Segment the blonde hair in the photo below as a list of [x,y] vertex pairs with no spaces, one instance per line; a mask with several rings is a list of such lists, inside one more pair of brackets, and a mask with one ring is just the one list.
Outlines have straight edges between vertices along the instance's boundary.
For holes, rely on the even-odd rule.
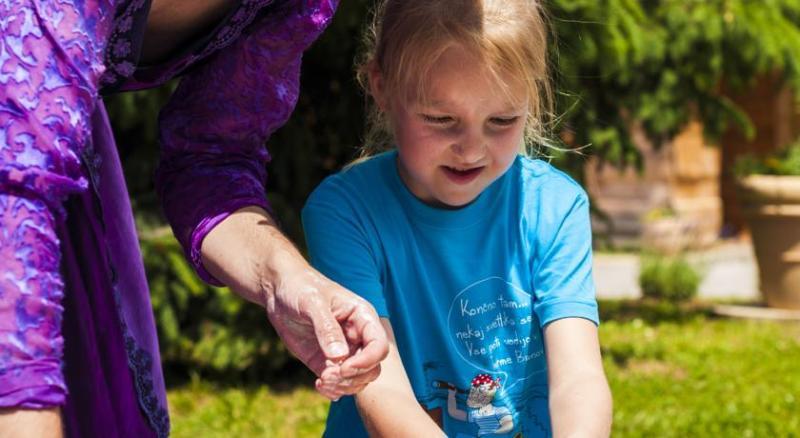
[[545,143],[547,122],[552,112],[552,99],[547,70],[547,28],[544,15],[537,0],[382,0],[375,9],[372,22],[365,33],[364,53],[357,67],[357,77],[368,99],[367,131],[361,153],[362,159],[392,148],[391,129],[385,116],[371,96],[369,84],[369,71],[376,68],[382,76],[383,94],[390,98],[402,93],[416,92],[418,98],[424,98],[427,73],[447,49],[455,45],[460,45],[476,55],[513,98],[507,84],[500,80],[502,73],[508,73],[522,80],[526,88],[529,110],[527,116],[522,154],[533,154],[537,144]]

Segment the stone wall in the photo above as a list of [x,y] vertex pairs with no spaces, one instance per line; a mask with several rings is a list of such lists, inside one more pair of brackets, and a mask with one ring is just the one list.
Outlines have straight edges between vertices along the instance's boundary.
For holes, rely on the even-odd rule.
[[657,148],[648,140],[639,126],[634,125],[631,129],[633,141],[643,156],[644,167],[641,173],[632,168],[618,169],[592,161],[586,166],[586,185],[596,207],[608,216],[609,222],[593,219],[593,229],[599,236],[607,236],[614,247],[645,246],[664,252],[677,252],[685,249],[705,247],[714,242],[719,235],[722,213],[722,202],[719,195],[719,177],[720,151],[716,146],[707,144],[703,136],[702,125],[698,122],[692,122],[671,141]]
[[648,141],[640,127],[635,125],[631,127],[633,141],[643,156],[644,166],[642,173],[630,168],[620,170],[591,159],[586,168],[585,173],[587,188],[597,208],[607,215],[608,221],[595,217],[592,226],[599,237],[607,237],[612,245],[619,247],[636,246],[650,246],[663,251],[671,252],[708,246],[720,236],[731,236],[746,230],[736,194],[732,167],[737,157],[745,153],[765,154],[784,146],[800,136],[800,102],[780,79],[779,74],[760,77],[748,91],[736,93],[722,87],[725,93],[752,118],[756,133],[749,141],[738,127],[731,127],[720,140],[720,146],[707,144],[701,122],[691,122],[670,142],[656,148]]

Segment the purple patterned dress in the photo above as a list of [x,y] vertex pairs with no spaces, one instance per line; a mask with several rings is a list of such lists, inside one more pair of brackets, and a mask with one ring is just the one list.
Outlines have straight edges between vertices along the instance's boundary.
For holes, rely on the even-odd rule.
[[203,237],[230,213],[249,204],[267,208],[264,184],[269,156],[263,145],[271,133],[285,122],[297,101],[301,54],[330,22],[337,0],[240,0],[209,38],[163,66],[136,68],[150,0],[0,0],[0,407],[43,408],[61,405],[67,436],[167,436],[169,421],[152,311],[130,205],[115,145],[100,93],[155,86],[179,74],[185,75],[172,99],[160,114],[162,154],[156,182],[168,219],[199,274],[208,281],[219,284],[201,267],[199,249]]

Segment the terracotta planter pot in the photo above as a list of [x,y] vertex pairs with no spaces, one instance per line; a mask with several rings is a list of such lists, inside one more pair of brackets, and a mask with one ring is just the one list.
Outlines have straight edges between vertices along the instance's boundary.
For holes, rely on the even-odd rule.
[[790,309],[800,309],[800,176],[779,176],[755,175],[740,179],[738,188],[744,214],[749,224],[759,269],[761,293],[769,307]]

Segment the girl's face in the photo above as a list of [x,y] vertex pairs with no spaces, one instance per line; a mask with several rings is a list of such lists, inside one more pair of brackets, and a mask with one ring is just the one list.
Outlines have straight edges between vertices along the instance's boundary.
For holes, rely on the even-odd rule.
[[[484,65],[462,47],[456,45],[446,50],[433,66],[425,79],[428,85],[425,98],[400,98],[388,99],[384,107],[389,117],[398,149],[399,174],[410,191],[423,202],[439,207],[459,207],[470,203],[488,186],[508,169],[521,148],[528,106],[524,84],[509,75],[500,77],[507,82],[501,85]],[[405,94],[416,96],[413,92]]]

